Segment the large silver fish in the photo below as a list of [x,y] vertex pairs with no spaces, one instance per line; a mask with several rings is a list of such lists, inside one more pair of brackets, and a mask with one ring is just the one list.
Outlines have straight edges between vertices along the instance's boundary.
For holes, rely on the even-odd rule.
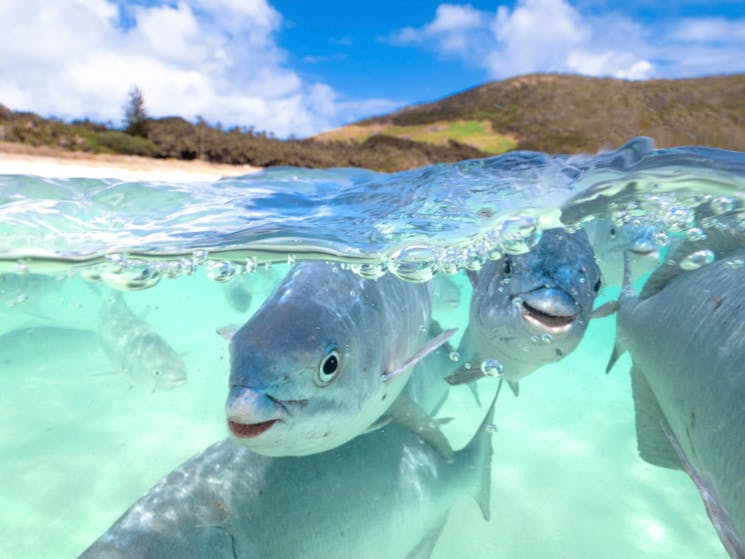
[[603,286],[621,286],[623,281],[624,253],[629,254],[633,278],[638,278],[649,272],[659,264],[661,244],[656,226],[632,222],[619,226],[609,219],[595,219],[591,221],[584,222],[582,226],[595,253],[596,259],[601,271]]
[[394,424],[357,438],[334,450],[303,457],[272,458],[256,454],[231,439],[215,444],[171,473],[137,502],[81,555],[80,559],[242,559],[267,558],[340,559],[355,558],[428,559],[447,518],[449,508],[466,492],[476,499],[486,520],[489,516],[491,437],[488,428],[491,411],[470,443],[449,462],[410,431]]
[[521,255],[505,255],[501,259],[488,262],[472,280],[474,287],[471,303],[468,328],[464,334],[458,352],[463,366],[448,379],[453,384],[468,382],[489,374],[502,376],[517,394],[518,381],[543,366],[559,360],[573,351],[583,337],[590,319],[594,302],[601,285],[600,272],[584,231],[569,233],[561,228],[544,231],[541,241],[529,252]]
[[722,259],[694,271],[663,269],[660,278],[650,277],[651,288],[638,297],[634,296],[629,271],[619,302],[616,343],[607,371],[621,354],[628,350],[632,359],[631,378],[636,414],[636,428],[639,453],[646,462],[666,467],[685,469],[699,489],[710,517],[725,547],[733,558],[745,558],[745,388],[745,293],[745,247]]
[[[443,332],[434,337],[429,333],[431,317],[431,294],[429,285],[406,282],[389,275],[376,280],[364,279],[347,270],[320,262],[304,262],[295,266],[249,321],[234,334],[230,344],[231,368],[226,413],[231,432],[254,451],[271,456],[304,455],[331,449],[366,431],[389,410],[405,385],[415,364],[447,341],[454,331]],[[398,410],[409,425],[414,417],[411,408],[403,410],[401,398],[393,411]],[[437,430],[421,409],[422,428]]]
[[173,388],[186,382],[186,370],[181,356],[146,322],[133,314],[120,293],[113,293],[105,298],[99,313],[98,334],[105,352],[114,365],[126,373],[135,383],[142,384],[156,390]]

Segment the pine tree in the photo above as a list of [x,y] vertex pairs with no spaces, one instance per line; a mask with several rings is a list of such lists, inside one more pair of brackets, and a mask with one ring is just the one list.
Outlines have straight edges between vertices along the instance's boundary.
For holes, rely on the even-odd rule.
[[127,104],[124,108],[125,112],[125,132],[131,135],[145,137],[147,136],[147,122],[149,118],[145,108],[144,97],[142,92],[137,86],[133,86],[129,92],[129,99]]

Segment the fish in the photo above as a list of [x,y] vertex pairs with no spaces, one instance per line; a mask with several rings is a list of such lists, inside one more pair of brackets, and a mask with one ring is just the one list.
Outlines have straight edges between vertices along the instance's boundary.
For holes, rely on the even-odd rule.
[[230,438],[215,444],[166,476],[81,554],[79,559],[234,559],[267,558],[341,559],[354,558],[426,559],[431,555],[453,504],[466,493],[474,497],[485,520],[489,520],[492,447],[490,427],[493,405],[472,440],[448,462],[419,436],[393,423],[326,452],[299,457],[270,457],[257,454]]
[[331,449],[387,421],[386,413],[410,426],[449,454],[449,446],[426,412],[411,401],[399,396],[415,365],[447,341],[456,331],[452,329],[430,336],[432,298],[429,284],[407,282],[388,274],[376,280],[364,279],[336,265],[310,261],[295,265],[257,311],[231,338],[229,391],[226,403],[226,417],[230,433],[257,453],[273,456],[305,455]]
[[587,234],[590,244],[593,248],[601,273],[603,286],[621,286],[623,281],[624,254],[629,253],[633,277],[638,278],[648,273],[660,263],[660,256],[662,245],[660,238],[660,232],[657,226],[633,222],[618,226],[610,219],[594,219],[583,223],[582,227]]
[[236,280],[232,280],[224,286],[223,291],[224,295],[230,306],[235,312],[242,313],[246,313],[250,307],[253,299],[253,295],[243,283]]
[[126,373],[135,384],[142,384],[154,390],[172,389],[183,384],[187,381],[186,369],[182,358],[164,338],[159,334],[145,321],[137,317],[131,310],[120,293],[114,291],[110,296],[106,296],[99,312],[98,323],[98,334],[105,353],[112,363]]
[[458,349],[461,364],[447,379],[452,384],[468,383],[486,376],[498,376],[507,382],[515,394],[519,394],[519,381],[543,366],[560,360],[575,349],[584,335],[590,318],[603,316],[612,309],[606,307],[593,311],[594,301],[601,287],[601,274],[586,235],[582,230],[572,233],[560,228],[546,230],[532,251],[519,255],[507,254],[496,260],[488,261],[477,274],[471,274],[473,286],[468,325]]
[[745,245],[741,244],[740,250],[695,270],[678,269],[675,275],[671,269],[660,270],[664,283],[653,274],[650,278],[653,288],[636,296],[631,283],[631,272],[627,266],[617,312],[617,337],[606,371],[610,371],[622,353],[629,352],[632,363],[630,370],[636,422],[637,447],[641,458],[651,464],[686,471],[699,490],[709,516],[724,546],[732,558],[745,559],[745,447],[742,443],[745,427],[745,347],[743,341],[745,333]]

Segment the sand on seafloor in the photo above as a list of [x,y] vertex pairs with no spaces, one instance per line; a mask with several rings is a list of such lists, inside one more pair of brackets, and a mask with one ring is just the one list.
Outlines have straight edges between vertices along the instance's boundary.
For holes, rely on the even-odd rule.
[[176,182],[213,181],[222,177],[243,175],[261,169],[248,165],[233,165],[212,163],[199,160],[158,159],[146,157],[109,154],[96,154],[66,151],[58,148],[36,147],[0,141],[0,174],[11,174],[34,175],[53,178],[110,178],[131,181],[143,180]]

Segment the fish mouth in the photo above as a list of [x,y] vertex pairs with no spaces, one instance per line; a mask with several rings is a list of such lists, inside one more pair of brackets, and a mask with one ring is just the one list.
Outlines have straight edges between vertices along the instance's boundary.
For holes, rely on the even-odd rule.
[[227,422],[231,433],[236,437],[244,439],[257,437],[270,429],[273,425],[280,420],[276,419],[252,424],[239,423],[229,419]]
[[580,310],[579,305],[563,290],[547,287],[541,287],[523,295],[521,304],[522,316],[530,325],[554,334],[560,334],[569,330],[578,318]]

